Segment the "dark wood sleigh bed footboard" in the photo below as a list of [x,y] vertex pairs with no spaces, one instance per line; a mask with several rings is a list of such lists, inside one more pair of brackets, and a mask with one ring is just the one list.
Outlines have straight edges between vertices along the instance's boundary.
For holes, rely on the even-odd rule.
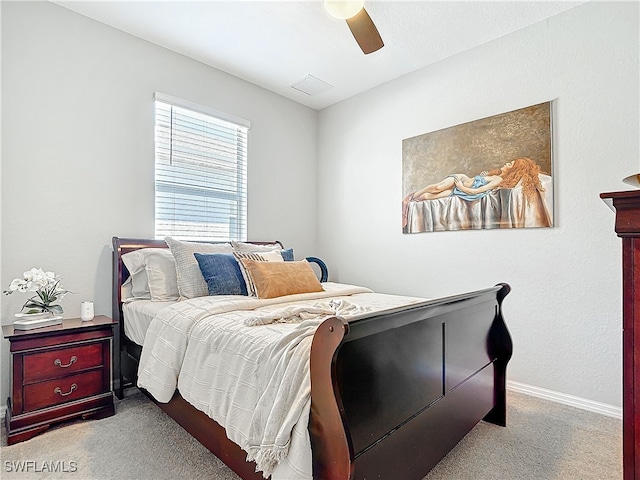
[[311,355],[312,405],[310,427],[314,456],[314,477],[323,478],[386,478],[420,479],[437,463],[482,419],[504,426],[506,422],[506,366],[512,354],[511,339],[501,314],[501,302],[510,290],[508,285],[502,284],[489,289],[427,302],[407,308],[383,313],[347,323],[338,318],[329,319],[321,325],[315,335]]
[[[347,322],[338,317],[329,318],[318,327],[311,347],[311,412],[309,424],[313,459],[313,476],[318,479],[421,478],[434,466],[482,419],[503,426],[506,422],[506,367],[512,353],[512,342],[502,315],[502,302],[511,289],[506,283],[495,287],[382,312]],[[255,470],[255,464],[245,462],[246,453],[228,439],[221,426],[188,403],[177,392],[168,404],[156,403],[242,478],[263,478]],[[114,385],[120,398],[126,381],[134,384],[140,348],[124,336],[119,288],[127,275],[120,255],[139,248],[167,247],[163,241],[114,238],[114,316],[120,323],[119,339],[121,354],[114,368]]]

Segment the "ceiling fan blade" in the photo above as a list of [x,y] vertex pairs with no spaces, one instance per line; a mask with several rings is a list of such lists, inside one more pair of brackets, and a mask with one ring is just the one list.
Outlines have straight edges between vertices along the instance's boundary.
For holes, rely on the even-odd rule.
[[366,10],[363,7],[360,12],[346,21],[353,35],[363,52],[367,54],[377,51],[384,46],[384,44],[377,29]]

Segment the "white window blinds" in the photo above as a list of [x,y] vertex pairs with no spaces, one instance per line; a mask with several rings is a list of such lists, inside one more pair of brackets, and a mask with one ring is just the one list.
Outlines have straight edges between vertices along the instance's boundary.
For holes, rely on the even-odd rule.
[[164,95],[155,93],[155,232],[156,238],[171,236],[187,240],[206,240],[213,241],[246,240],[247,193],[246,188],[247,148],[247,134],[249,122]]

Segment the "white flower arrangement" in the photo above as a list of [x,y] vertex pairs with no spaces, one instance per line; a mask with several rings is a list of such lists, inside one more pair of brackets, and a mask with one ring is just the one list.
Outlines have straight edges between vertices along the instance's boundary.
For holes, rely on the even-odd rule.
[[54,305],[53,303],[63,298],[69,291],[65,290],[60,283],[60,277],[53,272],[44,270],[40,268],[33,268],[23,273],[23,278],[17,278],[11,281],[9,288],[2,293],[9,295],[15,292],[35,292],[36,294],[25,302],[21,310],[27,309],[26,313],[33,313],[50,312],[54,314],[63,314],[63,308],[59,305]]

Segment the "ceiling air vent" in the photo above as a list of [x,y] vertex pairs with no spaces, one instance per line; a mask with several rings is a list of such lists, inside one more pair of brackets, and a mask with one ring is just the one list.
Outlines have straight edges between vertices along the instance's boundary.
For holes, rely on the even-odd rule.
[[320,93],[333,87],[333,86],[311,75],[307,75],[305,78],[291,85],[292,88],[301,92],[307,95],[314,95]]

